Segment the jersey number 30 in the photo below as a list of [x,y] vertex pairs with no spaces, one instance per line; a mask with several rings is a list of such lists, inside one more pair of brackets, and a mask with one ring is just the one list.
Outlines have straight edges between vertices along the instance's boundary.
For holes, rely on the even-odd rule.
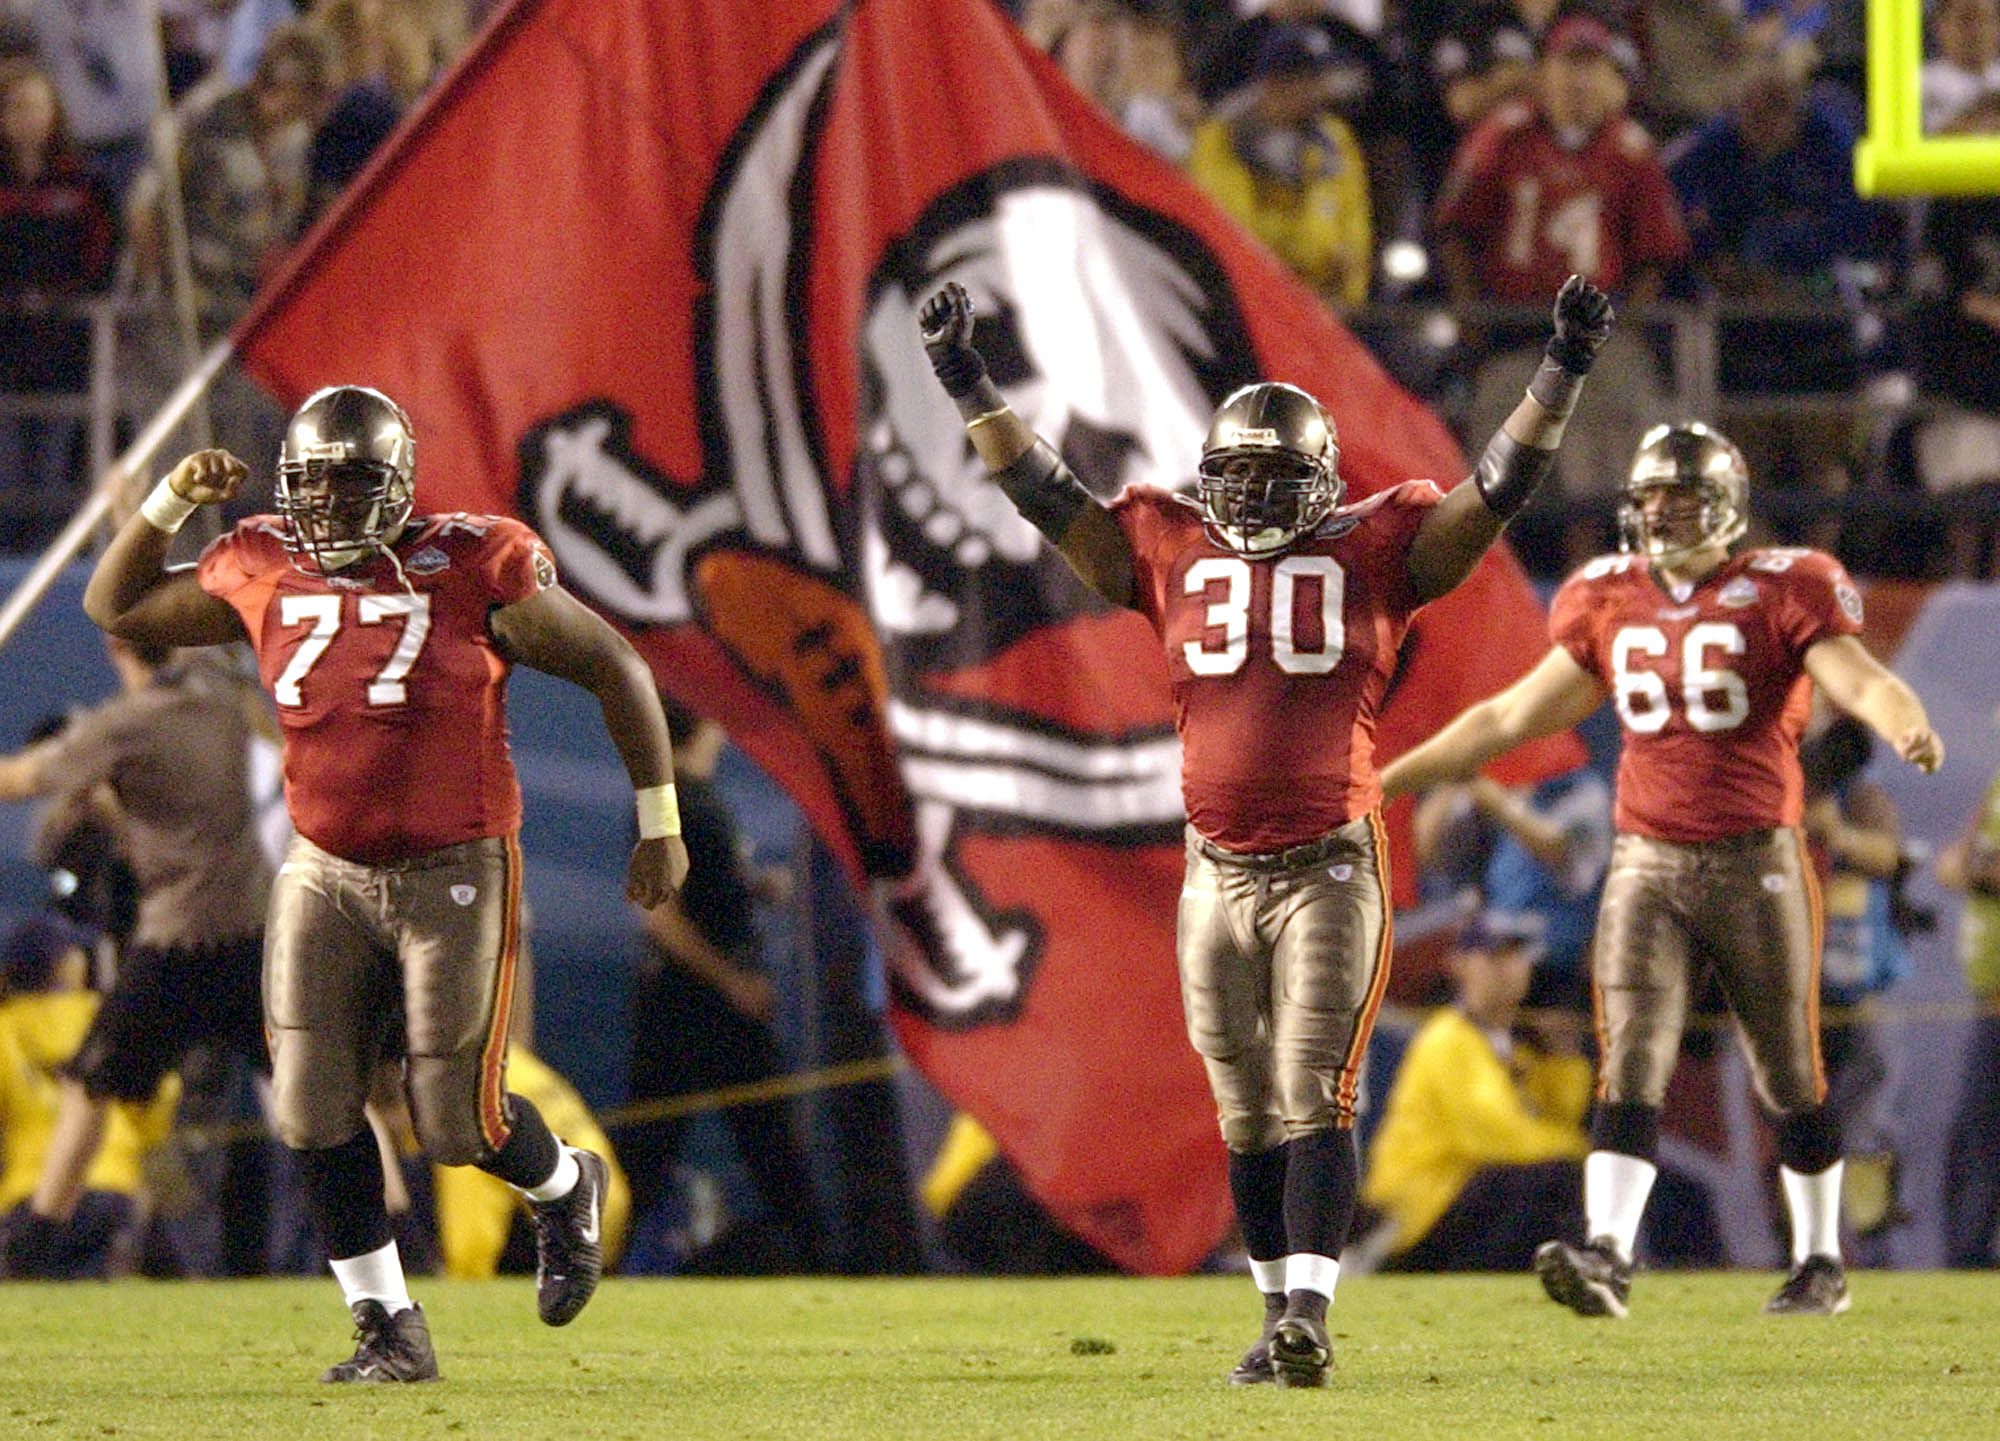
[[[357,620],[365,625],[404,620],[403,630],[389,658],[367,686],[366,703],[377,706],[393,706],[407,703],[406,679],[426,640],[430,626],[430,598],[426,595],[368,595],[357,597]],[[332,644],[341,626],[343,597],[336,595],[288,594],[280,598],[280,622],[287,627],[310,623],[311,627],[273,686],[273,698],[280,707],[303,706],[302,682]]]
[[[1698,732],[1709,733],[1732,729],[1741,724],[1749,713],[1749,698],[1743,677],[1716,661],[1745,653],[1746,641],[1738,626],[1724,622],[1707,622],[1690,627],[1681,643],[1680,696],[1689,724]],[[1636,734],[1652,734],[1666,727],[1672,704],[1667,680],[1655,671],[1632,668],[1634,657],[1667,657],[1671,645],[1663,630],[1649,625],[1622,628],[1613,639],[1611,650],[1615,705],[1626,727]]]
[[[1333,671],[1344,651],[1344,572],[1337,562],[1329,556],[1303,555],[1282,558],[1272,571],[1270,633],[1273,662],[1287,674],[1316,675]],[[1184,642],[1183,655],[1192,674],[1207,677],[1231,675],[1242,667],[1247,656],[1252,577],[1248,563],[1235,557],[1207,557],[1190,566],[1183,581],[1186,595],[1206,595],[1217,581],[1226,585],[1221,598],[1209,600],[1204,628],[1223,632],[1221,649],[1211,649],[1204,639]],[[1302,579],[1319,594],[1322,639],[1315,649],[1301,649],[1294,632],[1295,604]]]

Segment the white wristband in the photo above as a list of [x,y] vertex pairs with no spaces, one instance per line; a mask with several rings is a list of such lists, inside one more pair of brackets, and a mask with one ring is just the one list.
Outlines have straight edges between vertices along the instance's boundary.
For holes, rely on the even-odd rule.
[[674,783],[638,789],[635,793],[639,835],[642,840],[677,836],[681,834],[681,822]]
[[154,528],[170,535],[177,533],[188,519],[199,507],[197,502],[186,499],[174,491],[167,479],[162,478],[141,505],[139,513]]

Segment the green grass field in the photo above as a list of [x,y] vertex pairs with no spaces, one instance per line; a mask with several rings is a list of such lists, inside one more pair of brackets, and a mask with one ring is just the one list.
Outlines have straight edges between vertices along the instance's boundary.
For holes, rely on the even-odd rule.
[[323,1388],[316,1374],[348,1351],[348,1331],[331,1281],[0,1287],[0,1437],[359,1438],[475,1437],[543,1441],[606,1437],[960,1438],[1239,1437],[1629,1437],[2000,1438],[2000,1276],[1874,1273],[1855,1278],[1855,1310],[1837,1320],[1769,1320],[1758,1313],[1772,1278],[1750,1274],[1641,1276],[1629,1322],[1586,1322],[1550,1305],[1531,1278],[1359,1278],[1344,1284],[1334,1312],[1338,1376],[1327,1392],[1230,1389],[1222,1380],[1258,1316],[1247,1280],[609,1281],[584,1317],[561,1332],[539,1326],[526,1282],[420,1284],[446,1380],[403,1388]]

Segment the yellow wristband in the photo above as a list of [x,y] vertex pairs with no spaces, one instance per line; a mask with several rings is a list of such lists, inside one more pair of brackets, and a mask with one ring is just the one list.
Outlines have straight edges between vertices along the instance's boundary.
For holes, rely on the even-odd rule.
[[650,839],[677,836],[681,834],[681,822],[674,783],[638,789],[635,796],[640,839]]
[[154,528],[170,535],[178,532],[190,516],[199,508],[198,503],[185,498],[174,491],[167,479],[162,477],[140,507],[139,513]]

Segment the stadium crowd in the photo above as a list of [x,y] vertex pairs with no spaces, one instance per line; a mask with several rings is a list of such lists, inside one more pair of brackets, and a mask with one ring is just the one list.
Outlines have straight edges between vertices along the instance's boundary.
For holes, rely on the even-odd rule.
[[[1471,449],[1501,424],[1539,347],[1550,294],[1574,270],[1610,292],[1622,318],[1548,485],[1506,536],[1533,577],[1550,583],[1616,543],[1619,487],[1640,433],[1664,415],[1701,412],[1740,443],[1753,476],[1754,536],[1827,549],[1858,576],[1938,580],[2000,577],[2000,384],[1989,358],[2000,323],[2000,199],[1870,202],[1855,194],[1851,159],[1863,112],[1861,0],[1528,0],[1422,4],[1367,0],[1021,0],[1006,7],[1080,91],[1241,221],[1356,330],[1395,377],[1436,405]],[[219,335],[495,8],[478,0],[169,0],[156,6],[0,0],[0,549],[32,554],[84,495],[93,346],[113,344],[116,433],[141,423],[198,345]],[[1437,1015],[1378,1063],[1361,1251],[1400,1267],[1514,1266],[1579,1213],[1589,1032],[1584,957],[1611,844],[1611,794],[1593,769],[1515,793],[1483,781],[1436,788],[1417,821],[1428,899],[1481,913],[1435,972]],[[254,1072],[198,1057],[178,1079],[115,1103],[70,1233],[39,1254],[35,1275],[316,1268],[280,1152],[255,1139]],[[1899,975],[1898,939],[1923,924],[1900,892],[1911,863],[1893,812],[1858,774],[1869,742],[1835,728],[1809,754],[1807,831],[1828,884],[1829,1063],[1851,1157],[1880,1163],[1874,1189],[1850,1182],[1849,1225],[1864,1247],[1905,1215],[1868,1004]],[[652,1267],[854,1268],[821,1231],[788,1107],[766,1100],[731,1117],[771,1234],[716,1248],[662,1114],[605,1136],[564,1078],[516,1049],[517,1084],[566,1131],[646,1164],[615,1179],[607,1249]],[[56,827],[45,846],[48,869],[69,878],[62,915],[37,916],[8,933],[0,966],[0,1210],[34,1194],[68,1063],[90,1020],[89,980],[131,899],[108,847]],[[635,1098],[767,1079],[780,1068],[771,989],[743,911],[773,905],[746,870],[677,924],[648,927],[647,993],[670,1015],[726,1017],[715,1052],[634,1057]],[[945,1265],[1087,1267],[1102,1260],[1048,1226],[975,1124],[958,1117],[921,1193],[941,1218]],[[526,1215],[481,1176],[431,1176],[391,1103],[374,1116],[407,1263],[483,1275],[526,1254]],[[1924,125],[1934,133],[2000,133],[2000,0],[1935,0],[1923,77]],[[1951,1261],[1993,1265],[1995,1041],[1986,1019],[1952,1140]],[[1939,873],[1968,892],[1968,972],[1990,996],[2000,805],[1991,792]],[[228,378],[212,396],[214,433],[244,456],[275,455],[285,416],[245,381]],[[1655,1263],[1721,1260],[1714,1217],[1656,1201],[1643,1245]],[[265,1214],[253,1256],[190,1233],[191,1218],[246,1204]],[[176,1090],[206,1105],[207,1131],[231,1145],[161,1150]],[[891,1213],[868,1267],[921,1265],[916,1216]],[[163,85],[178,121],[179,151],[163,171],[147,140]],[[184,334],[171,303],[182,225],[196,334]],[[1695,1026],[1686,1047],[1697,1066],[1714,1058],[1714,1027]],[[714,855],[738,849],[719,800]],[[1660,1194],[1693,1196],[1663,1164]]]

